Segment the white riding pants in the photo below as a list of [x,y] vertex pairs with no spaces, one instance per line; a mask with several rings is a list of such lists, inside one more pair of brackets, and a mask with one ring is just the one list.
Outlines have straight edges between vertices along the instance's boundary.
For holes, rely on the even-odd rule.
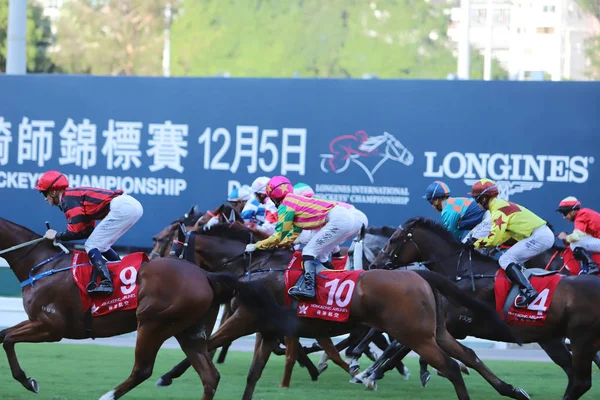
[[359,233],[360,227],[356,231],[356,225],[354,219],[353,213],[349,210],[336,204],[336,206],[330,210],[326,218],[326,224],[316,232],[312,236],[302,251],[302,256],[311,256],[319,260],[327,260],[329,254],[340,244],[350,239]]
[[87,253],[92,249],[96,248],[102,253],[106,251],[139,220],[143,213],[143,206],[134,198],[126,194],[123,194],[111,200],[110,205],[110,210],[104,219],[99,222],[87,240],[84,246]]
[[580,240],[570,244],[571,249],[573,250],[578,247],[580,247],[587,251],[591,253],[600,253],[600,239],[592,236],[585,236]]
[[554,243],[554,235],[546,224],[535,229],[529,237],[522,240],[517,243],[510,248],[500,257],[498,262],[503,269],[506,269],[511,263],[522,264],[534,257],[551,248]]

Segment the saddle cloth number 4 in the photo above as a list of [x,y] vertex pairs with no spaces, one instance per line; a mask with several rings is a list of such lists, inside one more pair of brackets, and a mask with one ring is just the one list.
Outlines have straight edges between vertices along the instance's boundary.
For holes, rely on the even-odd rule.
[[[137,270],[132,265],[121,270],[119,277],[122,284],[120,287],[121,292],[125,295],[132,293],[136,289],[137,274]],[[129,275],[129,277],[126,276]]]
[[[355,282],[351,280],[345,280],[340,285],[340,279],[333,279],[325,284],[324,287],[329,289],[327,304],[328,306],[332,306],[335,302],[337,307],[343,308],[347,306],[350,302],[352,298],[352,294],[355,286]],[[344,297],[344,291],[346,288],[348,289]]]
[[550,292],[548,288],[546,288],[538,294],[538,295],[527,307],[527,309],[532,311],[536,311],[541,314],[541,313],[545,312],[548,308],[546,304],[548,299],[549,292]]

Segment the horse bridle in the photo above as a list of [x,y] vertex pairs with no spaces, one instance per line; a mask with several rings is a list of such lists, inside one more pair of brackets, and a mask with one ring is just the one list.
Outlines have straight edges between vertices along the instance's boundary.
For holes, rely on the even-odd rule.
[[169,243],[173,241],[173,238],[178,227],[178,224],[174,223],[172,226],[172,228],[168,237],[159,239],[157,241],[161,244],[158,251],[153,250],[151,251],[151,255],[155,255],[160,258],[164,257],[165,255],[166,249]]
[[[412,239],[413,236],[412,231],[413,227],[411,226],[410,230],[407,232],[406,237],[401,245],[396,248],[395,251],[391,252],[386,251],[387,245],[380,251],[389,259],[384,265],[385,269],[389,269],[400,268],[395,265],[393,261],[399,257],[398,253],[404,248],[407,243],[412,243],[420,254],[420,249],[416,242]],[[405,230],[401,224],[397,229],[404,232]]]

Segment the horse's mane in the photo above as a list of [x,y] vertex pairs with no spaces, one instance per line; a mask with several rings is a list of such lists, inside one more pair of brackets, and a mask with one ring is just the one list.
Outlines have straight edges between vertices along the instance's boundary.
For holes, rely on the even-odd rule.
[[262,232],[244,225],[236,222],[237,223],[223,223],[217,224],[206,230],[201,230],[195,234],[207,236],[225,237],[229,239],[239,241],[245,243],[250,243],[251,239],[255,242],[266,238],[267,236]]
[[398,228],[388,226],[376,227],[371,227],[371,226],[366,228],[366,233],[368,234],[380,236],[391,237],[393,234],[397,229]]
[[462,242],[461,242],[449,231],[441,223],[426,217],[413,217],[408,220],[404,225],[404,229],[407,230],[411,227],[416,226],[422,226],[433,231],[437,234],[441,236],[446,240],[452,244],[460,246],[464,246]]

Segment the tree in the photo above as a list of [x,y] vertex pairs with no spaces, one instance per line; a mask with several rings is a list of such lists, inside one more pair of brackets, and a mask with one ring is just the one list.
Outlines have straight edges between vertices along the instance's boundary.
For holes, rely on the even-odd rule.
[[[452,54],[452,47],[446,34],[449,20],[442,7],[422,0],[391,0],[374,2],[362,0],[245,0],[209,1],[185,0],[182,15],[173,23],[172,69],[174,75],[195,75],[212,76],[226,72],[238,77],[250,76],[291,77],[296,73],[302,77],[345,77],[360,78],[366,74],[384,78],[432,78],[445,79],[448,74],[456,71],[456,58]],[[482,76],[482,68],[477,72],[475,62],[472,77]]]
[[[600,79],[600,35],[596,35],[587,39],[585,48],[587,57],[589,58],[591,64],[587,72],[588,76],[593,79]],[[581,9],[595,18],[600,24],[600,0],[576,0]]]
[[[52,41],[52,36],[49,19],[43,16],[43,10],[37,3],[29,4],[27,11],[27,25],[26,32],[27,36],[26,51],[26,67],[28,72],[52,72],[56,70],[56,66],[52,62],[47,53]],[[6,72],[7,42],[8,18],[8,4],[9,0],[0,0],[0,72]]]
[[58,50],[52,58],[69,73],[82,73],[112,75],[160,75],[163,43],[163,31],[165,27],[164,11],[166,4],[170,2],[176,11],[180,0],[73,0],[64,4],[57,26],[56,45]]

